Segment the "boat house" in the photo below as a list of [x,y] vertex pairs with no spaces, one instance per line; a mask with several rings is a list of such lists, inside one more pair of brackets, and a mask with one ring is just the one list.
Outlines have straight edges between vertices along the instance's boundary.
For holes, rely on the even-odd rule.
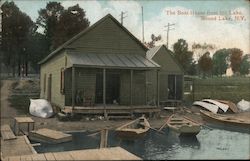
[[108,14],[100,20],[87,29],[81,32],[58,48],[40,62],[40,97],[49,100],[52,104],[60,107],[63,109],[71,109],[75,112],[84,113],[104,113],[111,112],[115,110],[123,110],[127,109],[131,112],[141,111],[142,112],[155,110],[158,104],[148,107],[146,98],[147,94],[146,85],[146,71],[157,71],[161,68],[158,64],[147,58],[146,53],[148,49],[110,14]]
[[[160,45],[162,46],[157,46],[148,50],[147,53],[147,58],[150,60],[155,62],[160,65],[160,69],[158,73],[159,75],[159,81],[158,85],[160,86],[159,91],[159,104],[162,106],[177,106],[182,103],[183,98],[183,94],[184,70],[174,57],[173,52],[168,49],[165,45]],[[157,74],[156,72],[151,70],[147,72],[147,87],[149,92],[147,97],[148,101],[148,102],[152,102],[152,100],[157,101],[154,96],[157,96],[157,81],[156,76],[157,78]]]

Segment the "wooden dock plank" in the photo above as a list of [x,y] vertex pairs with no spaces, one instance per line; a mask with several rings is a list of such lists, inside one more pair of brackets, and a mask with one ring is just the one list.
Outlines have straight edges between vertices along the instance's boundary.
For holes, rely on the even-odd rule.
[[46,159],[44,155],[45,154],[36,154],[32,155],[32,157],[33,161],[46,161]]
[[49,161],[53,161],[56,160],[53,154],[54,153],[44,153],[45,158]]
[[67,134],[60,131],[53,130],[45,128],[41,129],[35,131],[31,131],[29,134],[30,139],[32,140],[44,142],[53,143],[60,143],[70,141],[72,140],[72,136],[71,134]]
[[69,151],[63,152],[45,153],[28,155],[31,157],[25,156],[19,156],[4,158],[7,159],[11,159],[17,161],[22,159],[23,160],[31,159],[34,160],[45,160],[43,161],[50,160],[97,160],[140,160],[142,159],[120,147],[113,147],[111,148],[93,149],[83,150]]
[[21,161],[21,160],[20,156],[11,156],[13,157],[9,157],[9,161]]
[[3,140],[7,140],[16,139],[16,137],[11,129],[9,125],[2,125],[1,128],[1,135],[3,139]]
[[21,161],[32,161],[33,160],[31,155],[25,155],[21,156]]
[[71,153],[65,152],[56,152],[58,153],[53,153],[54,156],[57,161],[70,160],[74,160],[70,154]]

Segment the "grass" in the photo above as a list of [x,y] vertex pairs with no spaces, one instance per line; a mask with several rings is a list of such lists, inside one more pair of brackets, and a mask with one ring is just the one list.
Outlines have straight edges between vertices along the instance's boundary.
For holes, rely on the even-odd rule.
[[30,99],[35,98],[39,98],[39,82],[36,80],[23,80],[19,81],[14,81],[11,87],[12,94],[11,95],[8,99],[10,103],[10,105],[16,109],[17,109],[17,112],[21,114],[28,114],[29,112]]
[[194,82],[185,82],[184,91],[188,92],[190,88],[189,89],[189,85],[193,84],[194,93],[190,92],[192,93],[189,95],[184,96],[184,101],[189,102],[193,101],[193,99],[196,100],[200,100],[205,98],[218,99],[229,100],[235,103],[237,103],[243,99],[250,101],[250,78],[242,77],[232,77],[228,78],[219,78],[199,79],[195,79]]

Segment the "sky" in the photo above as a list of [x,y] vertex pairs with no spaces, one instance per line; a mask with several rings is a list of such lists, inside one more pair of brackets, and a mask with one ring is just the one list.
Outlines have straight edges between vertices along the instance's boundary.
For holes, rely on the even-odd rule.
[[[131,0],[118,0],[114,1],[96,0],[60,0],[61,4],[66,8],[78,4],[86,11],[86,15],[91,23],[91,25],[109,13],[112,14],[119,22],[121,11],[126,12],[123,24],[126,28],[140,40],[142,40],[142,11],[141,7],[143,6],[144,20],[144,33],[145,41],[148,42],[151,40],[151,34],[160,35],[162,36],[162,40],[155,45],[166,44],[167,40],[167,32],[165,27],[168,23],[175,24],[169,32],[169,48],[172,49],[173,44],[182,38],[188,42],[190,50],[193,43],[208,44],[212,44],[216,46],[215,50],[211,51],[212,54],[216,49],[227,48],[240,48],[246,54],[250,53],[250,2],[246,0],[163,0],[139,0],[135,1]],[[13,0],[21,10],[26,13],[35,21],[38,16],[38,10],[45,7],[48,1],[46,0]]]

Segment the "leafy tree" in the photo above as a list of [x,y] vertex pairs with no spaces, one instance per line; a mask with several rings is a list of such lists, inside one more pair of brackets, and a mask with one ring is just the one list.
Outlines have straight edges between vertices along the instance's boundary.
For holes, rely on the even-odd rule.
[[66,10],[63,11],[59,18],[58,24],[57,24],[55,33],[54,38],[52,43],[53,45],[53,47],[57,47],[65,42],[81,31],[88,27],[90,23],[88,19],[86,17],[85,11],[81,8],[80,8],[78,4],[77,5],[70,7]]
[[182,66],[185,71],[185,73],[186,73],[190,74],[188,72],[191,65],[193,61],[193,52],[189,51],[188,50],[188,45],[186,41],[187,40],[181,39],[179,39],[178,42],[176,42],[173,46],[175,59],[176,58]]
[[226,71],[228,67],[228,63],[227,61],[230,53],[229,50],[225,49],[219,49],[221,50],[217,50],[214,54],[212,58],[213,64],[213,74],[217,75],[221,75],[221,76],[226,73]]
[[250,56],[248,55],[244,55],[241,62],[240,69],[240,73],[243,75],[249,74],[250,66],[250,60],[249,62]]
[[38,11],[39,15],[39,16],[36,21],[37,25],[42,28],[44,29],[44,33],[47,40],[47,48],[51,50],[47,52],[49,53],[52,50],[55,48],[52,46],[52,44],[56,30],[58,24],[59,18],[63,12],[64,11],[64,7],[62,6],[60,2],[48,2],[46,6],[46,8],[41,9]]
[[161,35],[155,36],[153,33],[151,36],[151,41],[150,42],[146,42],[145,44],[148,48],[152,48],[155,47],[155,43],[160,40],[161,40]]
[[11,2],[5,1],[1,7],[2,11],[3,11],[2,16],[2,41],[3,41],[2,45],[3,52],[4,50],[3,59],[4,63],[8,69],[12,68],[12,73],[15,77],[16,67],[18,68],[18,74],[20,77],[21,71],[21,67],[26,67],[27,69],[27,58],[25,53],[26,45],[25,41],[26,42],[30,33],[34,31],[35,27],[32,21],[29,16],[19,10],[19,9],[15,4],[14,2]]
[[230,59],[232,70],[234,73],[235,75],[235,73],[240,71],[240,67],[242,59],[243,51],[237,48],[231,48],[233,49],[229,49],[230,53]]
[[48,2],[46,8],[42,9],[40,9],[39,14],[39,16],[37,20],[37,24],[44,29],[44,33],[48,43],[47,45],[49,50],[48,53],[50,52],[66,41],[71,38],[78,33],[88,27],[90,23],[88,19],[86,17],[85,11],[81,8],[80,8],[78,4],[67,9],[64,9],[60,2]]
[[202,70],[203,74],[204,77],[205,75],[205,74],[210,72],[212,70],[212,66],[213,66],[212,60],[210,56],[210,54],[211,53],[207,52],[206,53],[202,55],[198,61],[199,68]]

